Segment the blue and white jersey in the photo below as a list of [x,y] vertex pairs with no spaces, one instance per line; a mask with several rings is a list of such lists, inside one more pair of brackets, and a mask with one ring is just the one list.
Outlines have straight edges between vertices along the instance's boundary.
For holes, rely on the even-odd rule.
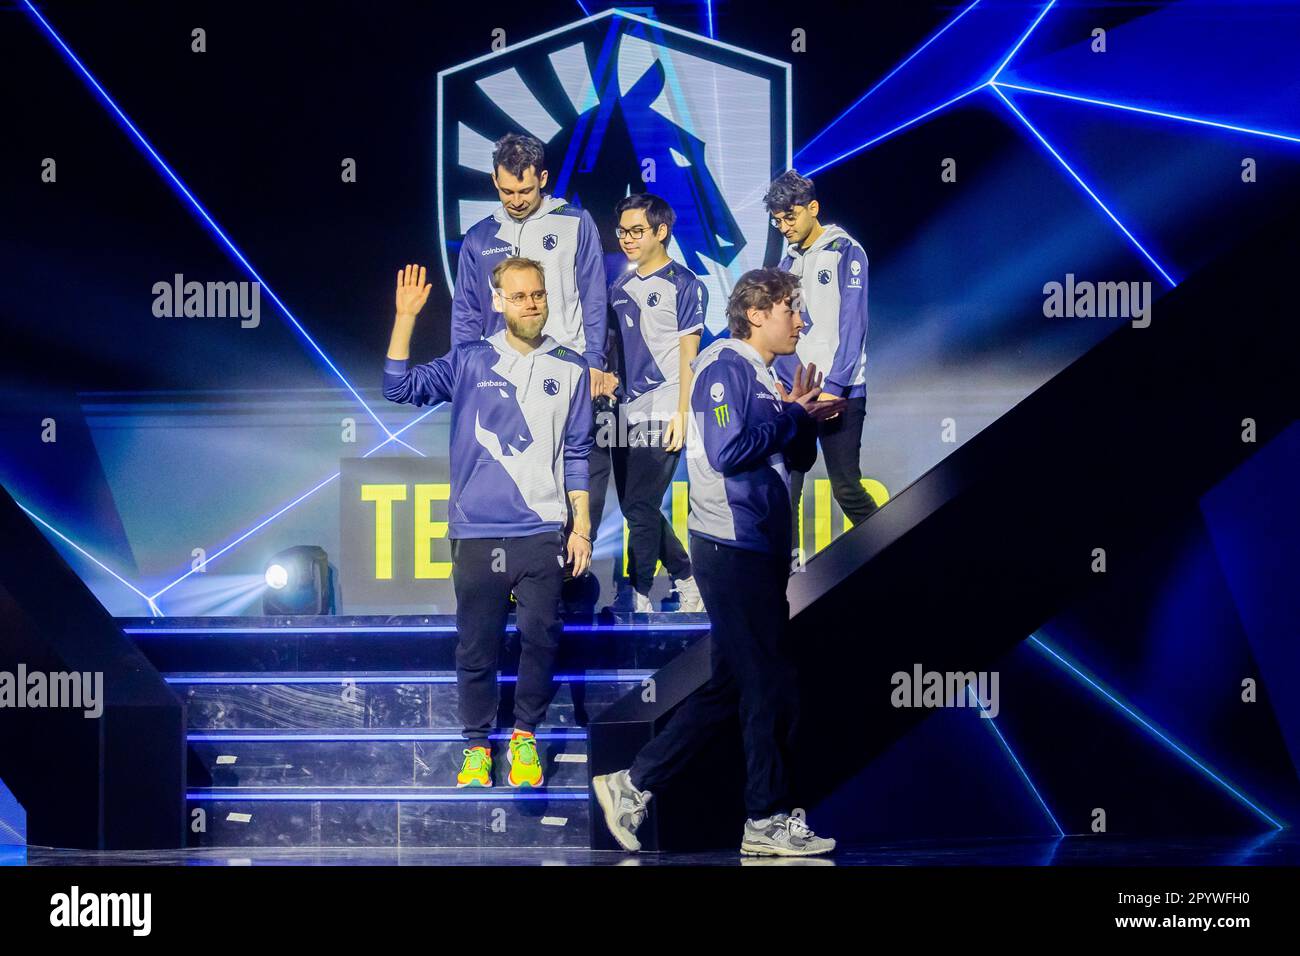
[[547,196],[531,217],[517,222],[502,207],[470,228],[461,245],[451,308],[452,346],[490,337],[505,328],[504,316],[493,309],[491,276],[496,264],[506,257],[523,256],[542,263],[550,310],[544,332],[585,358],[589,367],[605,370],[603,355],[607,331],[606,282],[600,237],[591,215],[559,198]]
[[386,359],[384,371],[384,395],[390,401],[419,405],[451,401],[449,538],[518,537],[563,528],[568,516],[567,491],[588,490],[588,457],[592,444],[592,412],[588,368],[582,356],[546,335],[540,347],[525,356],[506,342],[504,329],[489,338],[456,345],[443,357],[408,369],[406,360]]
[[671,262],[644,278],[632,267],[611,283],[608,297],[612,313],[620,328],[625,379],[623,384],[628,422],[668,420],[678,409],[680,368],[680,336],[702,332],[708,300],[706,288],[691,271],[679,263]]
[[861,246],[838,226],[829,225],[808,250],[790,244],[778,267],[801,278],[802,315],[805,325],[795,355],[777,357],[774,366],[783,384],[789,387],[798,364],[815,364],[824,375],[823,390],[831,395],[855,398],[866,395],[865,354],[868,314],[867,281],[867,258]]
[[688,436],[689,504],[688,527],[691,533],[734,547],[783,556],[792,551],[791,506],[788,487],[788,471],[807,471],[816,459],[816,423],[800,405],[781,401],[774,374],[756,350],[745,341],[724,336],[704,349],[693,364],[692,412]]

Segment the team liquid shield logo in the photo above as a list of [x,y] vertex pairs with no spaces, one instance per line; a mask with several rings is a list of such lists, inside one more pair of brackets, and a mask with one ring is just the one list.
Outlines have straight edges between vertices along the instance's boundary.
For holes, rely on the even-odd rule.
[[553,378],[546,378],[543,384],[543,387],[546,394],[553,396],[559,393],[559,384],[557,380]]
[[543,248],[549,251],[555,249],[558,240],[557,235],[552,233],[553,234],[548,234],[543,237]]
[[831,279],[831,274],[829,270],[824,269],[819,271],[818,278],[819,283],[825,285],[830,283]]
[[651,307],[657,306],[661,298],[660,294],[656,292],[652,292],[647,298],[647,304]]
[[[447,287],[455,285],[453,272],[464,232],[501,206],[489,177],[493,142],[507,132],[527,132],[545,143],[550,179],[547,191],[606,219],[617,201],[632,191],[653,191],[671,202],[678,215],[668,252],[698,274],[713,303],[705,325],[715,334],[726,327],[724,304],[738,278],[780,249],[781,237],[771,228],[761,199],[771,178],[790,167],[789,65],[626,12],[610,10],[438,73],[438,159],[439,227]],[[542,247],[554,249],[557,237],[547,234]]]
[[522,454],[533,442],[531,431],[516,398],[516,386],[507,382],[504,386],[489,390],[496,395],[476,412],[475,431],[477,440],[498,461]]

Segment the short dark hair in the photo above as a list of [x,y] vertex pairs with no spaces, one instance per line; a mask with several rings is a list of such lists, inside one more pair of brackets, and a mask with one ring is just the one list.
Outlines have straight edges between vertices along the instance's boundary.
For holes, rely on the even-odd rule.
[[816,200],[815,186],[812,180],[801,175],[795,170],[788,170],[773,181],[764,197],[764,203],[769,212],[785,212],[797,205],[806,206]]
[[545,286],[545,272],[541,263],[530,258],[522,257],[508,257],[498,262],[491,273],[491,284],[493,289],[500,290],[502,277],[505,272],[520,269],[531,269],[535,270]]
[[655,234],[661,225],[665,225],[669,228],[664,240],[665,244],[671,237],[676,218],[675,211],[669,203],[660,196],[649,193],[633,193],[623,198],[616,204],[615,211],[616,221],[620,220],[623,212],[630,209],[644,209],[646,220]]
[[729,328],[733,338],[748,339],[752,330],[747,313],[752,307],[764,312],[779,303],[792,300],[801,280],[794,274],[772,267],[747,271],[737,283],[729,298],[726,309]]
[[539,177],[545,166],[545,156],[544,147],[541,141],[531,135],[508,133],[495,142],[492,158],[494,176],[498,168],[503,168],[517,178],[522,178],[523,173],[532,166]]

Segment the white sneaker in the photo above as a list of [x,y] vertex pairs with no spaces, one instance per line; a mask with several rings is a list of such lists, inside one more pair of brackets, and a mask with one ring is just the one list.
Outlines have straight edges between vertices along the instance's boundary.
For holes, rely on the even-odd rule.
[[647,811],[647,805],[652,796],[651,791],[637,791],[632,784],[627,769],[612,774],[595,776],[592,780],[592,785],[609,831],[625,850],[636,852],[641,848],[635,833],[644,821]]
[[790,815],[780,813],[762,820],[748,819],[745,824],[741,847],[742,854],[748,856],[806,857],[828,853],[834,850],[836,844],[834,840],[817,836],[807,825],[803,809],[796,808]]
[[686,612],[699,613],[705,610],[703,600],[695,580],[693,576],[675,580],[674,584],[679,596],[678,612]]
[[634,612],[639,613],[649,613],[654,611],[653,605],[648,595],[639,592],[635,592]]

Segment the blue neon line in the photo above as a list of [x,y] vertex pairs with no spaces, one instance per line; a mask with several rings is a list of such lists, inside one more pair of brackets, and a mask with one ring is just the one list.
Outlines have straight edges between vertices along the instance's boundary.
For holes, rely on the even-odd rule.
[[1178,284],[1173,278],[1133,235],[1061,155],[1000,90],[998,86],[989,84],[991,89],[1071,176],[1116,225],[1132,244],[1151,264],[1172,288]]
[[711,39],[716,38],[713,17],[712,0],[705,0],[708,19],[708,35]]
[[[205,559],[203,566],[205,568],[211,563],[311,495],[340,476],[342,472],[335,472],[311,489],[263,520],[230,543]],[[393,435],[381,442],[361,457],[368,458],[390,441],[398,440],[396,436],[417,424],[444,404],[440,401],[403,426]],[[192,568],[151,596],[155,599],[196,572],[198,569]]]
[[992,83],[1007,66],[1018,51],[1042,20],[1055,4],[1056,0],[1051,0],[1021,38],[1011,50],[1001,64],[988,80]]
[[[126,115],[49,23],[37,10],[30,0],[23,0],[24,4],[140,143],[232,253],[280,308],[290,322],[320,356],[353,396],[388,436],[395,437],[363,399],[356,390],[248,261],[210,215]],[[423,453],[397,439],[402,444],[422,457]]]
[[249,790],[215,792],[205,791],[191,791],[186,793],[186,800],[210,802],[295,801],[413,802],[474,801],[585,801],[589,799],[587,792],[544,791],[536,793],[510,791],[503,787],[475,788],[474,792],[434,793],[408,792],[383,792],[371,794],[306,791],[300,794],[290,793],[278,793],[264,794]]
[[30,517],[78,552],[143,599],[154,613],[150,616],[164,616],[152,598],[114,571],[33,511],[15,500],[16,504]]
[[982,83],[892,129],[875,137],[820,165],[805,172],[804,176],[810,176],[835,164],[858,152],[863,150],[900,131],[909,127],[959,101],[983,88],[988,83]]
[[796,164],[800,155],[810,147],[849,113],[934,42],[978,4],[979,0],[973,2],[935,33],[892,70],[805,144],[795,156]]
[[[164,678],[166,683],[176,685],[246,686],[287,685],[311,685],[334,686],[348,684],[453,684],[458,680],[455,674],[442,673],[426,675],[409,674],[357,677],[343,675],[328,676],[263,674],[252,676],[229,676],[225,677],[172,675]],[[558,683],[637,683],[652,676],[653,672],[632,673],[556,675],[552,679]],[[517,675],[501,675],[498,679],[505,683],[517,682]]]
[[1069,100],[1119,110],[1154,116],[1162,118],[1296,143],[1300,143],[1300,136],[1272,132],[1195,117],[1125,104],[1047,89],[1002,82],[997,82],[994,86],[1035,94]]
[[1023,765],[1014,752],[1006,739],[997,727],[994,718],[985,716],[986,710],[976,695],[967,684],[968,699],[973,699],[981,712],[981,720],[987,723],[999,740],[1007,754],[1057,830],[1060,836],[1066,836],[1065,832],[1050,809],[1042,795],[1029,776]]
[[[262,627],[226,628],[219,625],[212,627],[140,628],[124,628],[126,634],[143,636],[195,634],[208,635],[233,635],[278,634],[289,636],[312,633],[324,634],[373,633],[390,634],[413,633],[421,634],[456,633],[457,629],[454,624],[439,625],[416,625],[361,627],[316,626],[310,627]],[[709,623],[652,623],[630,624],[567,624],[564,628],[565,632],[586,633],[657,632],[691,632],[708,631]]]
[[1124,703],[1060,654],[1045,643],[1036,634],[1030,636],[1029,641],[1055,659],[1072,673],[1110,701],[1132,719],[1196,767],[1277,829],[1283,829],[1284,825],[1276,820],[1153,725],[1133,709]]
[[577,0],[579,6],[583,13],[585,17],[590,17],[591,15],[582,0]]
[[[404,742],[412,741],[447,742],[463,742],[467,739],[460,733],[375,733],[342,734],[314,733],[299,734],[283,733],[258,734],[242,733],[199,733],[187,734],[187,742],[340,742],[361,741],[365,742],[384,741]],[[540,732],[535,734],[535,739],[543,741],[584,741],[588,739],[587,733],[554,733]],[[488,735],[491,740],[505,740],[511,738],[511,733],[494,733]]]

